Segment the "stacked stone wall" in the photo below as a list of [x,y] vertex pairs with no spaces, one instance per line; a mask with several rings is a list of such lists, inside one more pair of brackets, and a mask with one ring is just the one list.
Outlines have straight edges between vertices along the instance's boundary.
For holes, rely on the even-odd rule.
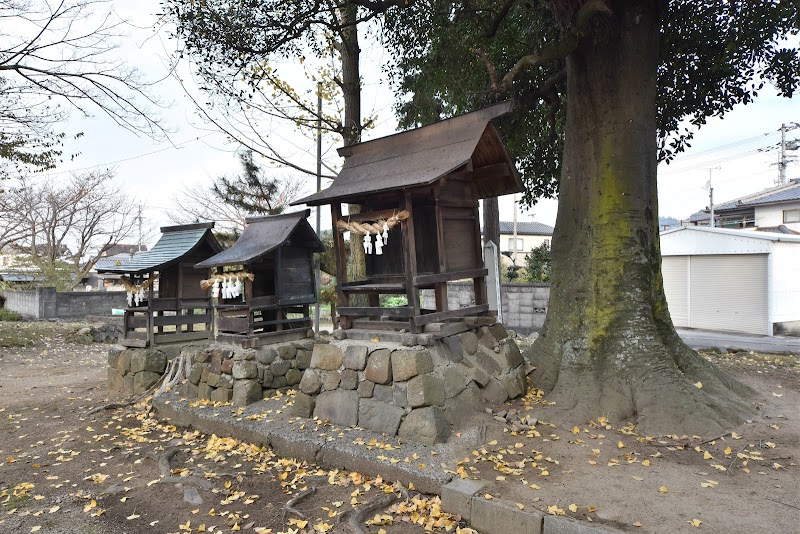
[[454,429],[461,427],[475,412],[482,411],[486,404],[498,404],[523,394],[526,389],[523,359],[515,342],[509,338],[503,325],[497,324],[435,340],[429,347],[407,347],[394,343],[375,343],[352,340],[342,340],[323,345],[315,345],[309,366],[299,384],[300,392],[295,396],[294,415],[306,417],[314,416],[340,425],[357,426],[389,435],[429,444],[445,441]]
[[149,349],[113,347],[109,353],[108,383],[110,391],[130,395],[142,393],[154,385],[164,373],[172,359],[179,355],[189,359],[191,367],[188,380],[182,385],[185,396],[194,399],[202,399],[218,402],[232,402],[237,405],[243,406],[271,396],[278,390],[296,388],[302,378],[303,370],[309,367],[315,341],[310,339],[264,346],[257,349],[246,349],[232,344],[210,343],[159,346]]

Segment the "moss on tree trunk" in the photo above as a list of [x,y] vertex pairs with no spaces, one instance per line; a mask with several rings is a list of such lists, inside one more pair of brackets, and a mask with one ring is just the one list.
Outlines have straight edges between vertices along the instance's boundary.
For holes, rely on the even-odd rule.
[[753,405],[744,398],[749,389],[726,376],[686,346],[674,331],[663,290],[658,233],[655,108],[659,29],[656,2],[614,2],[615,15],[597,39],[587,39],[568,59],[568,106],[563,170],[560,183],[558,216],[553,238],[550,306],[544,327],[531,352],[536,367],[534,379],[575,422],[604,416],[613,421],[634,419],[642,432],[710,435],[732,427],[753,413]]

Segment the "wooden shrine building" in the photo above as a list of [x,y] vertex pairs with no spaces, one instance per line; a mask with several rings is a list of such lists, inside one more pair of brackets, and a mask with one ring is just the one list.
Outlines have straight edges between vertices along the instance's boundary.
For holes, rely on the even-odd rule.
[[[489,315],[479,216],[479,200],[523,191],[522,182],[492,120],[510,111],[512,103],[506,102],[416,129],[341,148],[339,152],[345,159],[342,170],[329,188],[296,202],[314,206],[331,204],[337,276],[337,296],[341,327],[371,330],[404,330],[419,334],[427,325],[461,320],[468,316]],[[362,280],[347,280],[346,268],[347,262],[343,236],[344,231],[350,231],[350,246],[365,246],[367,277]],[[475,297],[473,306],[455,310],[448,310],[447,281],[472,279]],[[406,295],[408,304],[396,307],[380,307],[380,295]],[[420,309],[420,289],[434,289],[436,309]],[[342,216],[342,203],[360,205],[360,214]],[[368,306],[350,306],[351,296],[367,295]]]
[[[313,252],[322,252],[325,248],[307,221],[310,209],[299,212],[279,215],[246,218],[246,229],[232,247],[199,263],[197,268],[213,268],[216,274],[204,284],[208,287],[216,283],[215,293],[219,293],[216,306],[216,336],[219,341],[234,342],[250,348],[264,344],[305,338],[311,323],[309,305],[316,303],[316,287],[313,266]],[[240,288],[225,291],[226,285]]]
[[167,343],[182,342],[212,338],[212,313],[211,300],[199,283],[210,275],[195,268],[195,264],[219,252],[221,247],[211,231],[214,226],[214,222],[165,227],[161,228],[162,236],[152,249],[132,257],[129,261],[97,270],[101,273],[113,273],[123,275],[120,280],[128,292],[128,306],[124,311],[123,323],[124,337],[119,344],[130,347],[144,347]]

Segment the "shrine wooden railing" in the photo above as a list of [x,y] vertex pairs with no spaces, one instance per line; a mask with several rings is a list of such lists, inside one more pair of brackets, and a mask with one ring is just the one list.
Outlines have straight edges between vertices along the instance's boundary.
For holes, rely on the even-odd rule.
[[123,323],[124,338],[121,342],[122,346],[137,347],[146,347],[160,344],[184,342],[211,338],[213,334],[212,327],[212,307],[210,298],[158,298],[139,306],[129,307],[124,310]]
[[277,303],[274,296],[252,298],[248,303],[238,304],[225,304],[216,306],[216,331],[218,340],[238,343],[248,346],[257,346],[259,341],[265,338],[287,337],[288,333],[306,332],[312,325],[309,310],[309,305],[314,303],[314,299],[302,298],[282,299]]

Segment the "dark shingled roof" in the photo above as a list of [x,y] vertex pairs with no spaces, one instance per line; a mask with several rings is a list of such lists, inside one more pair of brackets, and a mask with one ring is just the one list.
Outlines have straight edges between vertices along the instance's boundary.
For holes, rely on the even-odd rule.
[[[533,221],[517,221],[517,235],[552,235],[554,228],[545,224]],[[514,234],[514,223],[509,221],[500,221],[500,234]]]
[[151,271],[159,271],[166,267],[179,261],[207,240],[214,251],[220,251],[221,247],[210,230],[214,227],[214,222],[165,227],[161,228],[162,236],[152,249],[134,256],[126,261],[121,261],[119,265],[108,266],[96,268],[99,273],[123,273],[138,274]]
[[233,246],[197,264],[196,268],[203,268],[254,263],[267,254],[285,242],[296,232],[300,232],[311,250],[315,252],[321,252],[325,250],[323,245],[307,221],[310,210],[279,215],[256,217],[246,219],[247,226]]
[[715,211],[722,211],[735,209],[743,207],[775,203],[800,200],[800,179],[791,179],[789,183],[766,189],[762,191],[719,204],[714,206]]
[[337,177],[329,188],[297,201],[292,204],[319,205],[372,193],[428,185],[465,165],[476,155],[484,166],[506,162],[510,167],[510,175],[492,181],[480,189],[481,198],[523,191],[523,187],[513,162],[508,155],[491,120],[511,111],[511,102],[503,102],[486,108],[411,130],[341,148],[339,152],[345,159],[344,165]]

